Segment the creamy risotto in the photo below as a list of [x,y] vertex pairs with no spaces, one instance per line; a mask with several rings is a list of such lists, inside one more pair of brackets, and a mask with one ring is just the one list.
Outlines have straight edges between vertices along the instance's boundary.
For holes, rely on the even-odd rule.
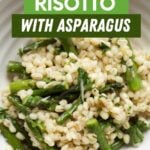
[[149,129],[149,125],[148,120],[150,116],[150,54],[142,51],[133,50],[128,40],[124,38],[74,38],[70,39],[64,38],[56,38],[52,39],[36,39],[34,42],[19,50],[19,54],[21,58],[21,62],[15,61],[8,62],[7,70],[11,81],[7,88],[1,92],[2,105],[0,108],[0,128],[1,132],[6,139],[9,145],[8,149],[21,150],[60,150],[119,150],[122,146],[127,145],[134,146],[143,141],[143,133]]

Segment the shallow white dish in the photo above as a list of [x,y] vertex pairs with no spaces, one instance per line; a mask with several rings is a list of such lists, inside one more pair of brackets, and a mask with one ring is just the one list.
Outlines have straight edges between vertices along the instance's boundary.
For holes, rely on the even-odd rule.
[[[0,89],[2,89],[7,85],[8,81],[6,71],[6,66],[8,61],[18,59],[17,53],[19,48],[25,45],[29,40],[30,39],[25,39],[21,38],[17,39],[11,37],[11,14],[16,13],[22,13],[23,11],[23,1],[21,0],[0,0]],[[135,0],[131,0],[130,3],[130,12],[138,13],[142,14],[142,37],[138,39],[132,39],[133,45],[137,50],[141,50],[150,51],[150,31],[149,33],[150,19],[149,21],[150,9],[149,11],[150,5],[149,0],[139,1]],[[150,138],[150,132],[145,133],[145,138],[144,142],[137,147],[133,148],[129,147],[130,148],[122,148],[125,150],[149,150],[150,144],[149,140]],[[0,150],[6,150],[6,144],[3,138],[1,136],[0,138]]]

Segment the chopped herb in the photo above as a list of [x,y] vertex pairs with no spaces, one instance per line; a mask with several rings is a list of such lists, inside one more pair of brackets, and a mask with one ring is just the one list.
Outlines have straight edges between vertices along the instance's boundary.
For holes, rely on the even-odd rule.
[[102,42],[99,47],[103,52],[105,52],[111,49],[110,48],[110,47],[103,42]]

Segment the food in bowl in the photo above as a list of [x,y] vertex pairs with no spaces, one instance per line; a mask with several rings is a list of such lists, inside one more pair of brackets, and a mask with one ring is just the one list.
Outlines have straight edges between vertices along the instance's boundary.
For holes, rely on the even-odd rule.
[[150,66],[150,54],[142,51],[137,51],[132,48],[129,41],[125,38],[51,38],[47,39],[37,39],[32,43],[19,50],[19,55],[22,61],[9,61],[7,69],[11,81],[8,87],[2,91],[2,105],[0,109],[0,130],[3,135],[12,149],[19,150],[29,149],[50,150],[119,150],[122,146],[127,145],[133,146],[143,141],[144,138],[143,133],[149,129],[149,124],[148,119],[150,116]]

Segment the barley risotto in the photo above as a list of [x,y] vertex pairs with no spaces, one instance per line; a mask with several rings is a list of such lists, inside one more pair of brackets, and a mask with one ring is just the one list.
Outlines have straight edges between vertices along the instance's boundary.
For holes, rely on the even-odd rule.
[[18,53],[22,61],[9,61],[7,69],[10,79],[10,84],[1,93],[2,105],[0,108],[0,129],[2,134],[6,139],[8,143],[8,149],[21,150],[110,150],[118,150],[125,145],[134,146],[144,140],[143,133],[149,129],[150,107],[150,54],[142,51],[137,51],[133,49],[128,39],[124,38],[74,38],[70,39],[64,38],[51,38],[47,39],[36,39],[28,45],[20,49]]

